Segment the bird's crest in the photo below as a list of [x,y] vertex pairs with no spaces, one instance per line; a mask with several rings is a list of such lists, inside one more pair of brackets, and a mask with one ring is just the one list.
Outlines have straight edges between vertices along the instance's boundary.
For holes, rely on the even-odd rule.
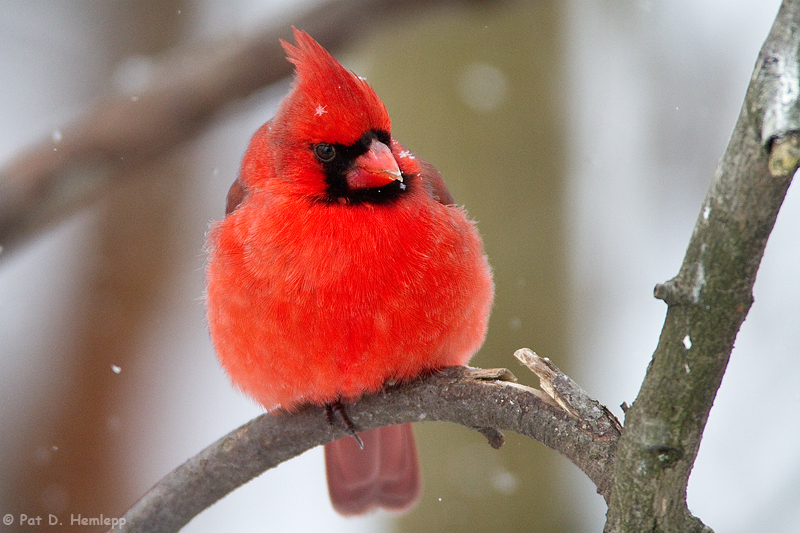
[[296,75],[292,92],[285,100],[276,117],[292,122],[292,129],[306,139],[315,139],[347,145],[354,143],[367,131],[376,130],[390,133],[391,124],[387,111],[377,95],[367,82],[342,66],[320,45],[308,33],[294,28],[294,36],[297,46],[281,40],[289,61],[296,66]]

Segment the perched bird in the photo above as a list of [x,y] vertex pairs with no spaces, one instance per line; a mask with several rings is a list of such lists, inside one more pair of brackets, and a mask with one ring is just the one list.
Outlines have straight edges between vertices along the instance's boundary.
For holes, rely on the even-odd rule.
[[[308,403],[338,408],[364,394],[378,391],[388,382],[401,382],[444,367],[465,364],[484,342],[493,295],[491,271],[476,226],[454,202],[439,173],[392,138],[388,113],[371,86],[346,69],[305,32],[293,30],[297,45],[281,42],[297,72],[292,88],[273,118],[256,131],[243,158],[240,174],[229,190],[225,219],[212,225],[208,234],[207,309],[210,331],[220,362],[237,387],[269,410],[293,408]],[[354,439],[340,439],[325,446],[329,490],[334,508],[344,515],[360,514],[377,507],[403,511],[417,502],[421,483],[416,449],[410,423],[360,433],[363,450]]]

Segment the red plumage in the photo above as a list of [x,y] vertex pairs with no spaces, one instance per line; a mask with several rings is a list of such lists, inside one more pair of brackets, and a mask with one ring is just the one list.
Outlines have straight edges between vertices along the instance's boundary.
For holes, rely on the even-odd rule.
[[[479,235],[463,209],[455,206],[438,172],[390,137],[390,120],[383,104],[368,84],[343,67],[307,34],[295,29],[296,46],[282,43],[297,70],[293,88],[272,119],[256,132],[244,156],[240,175],[229,191],[226,219],[213,225],[208,236],[207,303],[209,326],[219,359],[235,385],[268,409],[291,409],[302,403],[327,404],[355,399],[365,393],[378,391],[388,380],[403,381],[442,367],[465,364],[483,342],[493,295],[491,273]],[[334,506],[344,514],[359,514],[379,505],[393,510],[408,508],[419,495],[418,465],[410,425],[364,432],[365,450],[341,439],[326,446],[329,485]]]

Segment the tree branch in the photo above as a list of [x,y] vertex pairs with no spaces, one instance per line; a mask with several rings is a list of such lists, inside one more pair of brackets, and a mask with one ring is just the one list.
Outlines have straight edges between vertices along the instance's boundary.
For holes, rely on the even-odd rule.
[[[452,421],[483,432],[494,447],[502,444],[501,429],[525,434],[564,454],[590,477],[610,504],[606,531],[709,531],[686,507],[686,486],[712,404],[728,362],[734,339],[753,301],[752,290],[766,243],[800,157],[800,107],[798,103],[800,68],[800,0],[785,0],[758,60],[737,125],[704,202],[679,275],[655,288],[655,295],[669,305],[662,334],[637,399],[628,412],[623,437],[613,416],[548,362],[526,352],[518,354],[539,376],[546,393],[506,381],[505,373],[456,367],[361,399],[347,409],[359,430],[410,421],[431,420]],[[24,153],[0,171],[0,250],[4,251],[97,197],[129,170],[161,156],[197,133],[224,106],[290,74],[276,39],[288,36],[288,24],[281,21],[257,37],[192,54],[178,53],[161,63],[152,85],[133,99],[128,95],[113,96],[62,131],[60,140],[47,139]],[[210,504],[263,471],[320,444],[344,436],[344,432],[327,426],[321,407],[307,407],[296,412],[264,415],[226,436],[168,475],[126,514],[125,531],[176,531]],[[334,48],[378,23],[423,6],[456,2],[350,0],[323,5],[293,22],[311,32],[325,47]]]
[[[517,355],[541,373],[540,380],[565,404],[565,409],[544,392],[515,383],[516,379],[508,370],[455,367],[364,397],[347,406],[347,412],[358,431],[394,424],[423,421],[449,421],[477,430],[488,436],[491,445],[498,448],[502,443],[501,430],[509,430],[531,437],[560,452],[583,470],[592,480],[606,499],[610,496],[615,448],[620,435],[620,422],[555,367],[529,350],[520,350]],[[164,533],[177,531],[203,510],[236,488],[265,471],[314,447],[348,435],[344,430],[327,424],[323,407],[307,406],[293,413],[279,412],[262,415],[225,436],[167,475],[126,513],[121,531],[128,532]]]
[[662,333],[638,397],[626,415],[625,429],[619,444],[611,502],[605,532],[670,532],[711,531],[701,521],[691,515],[686,504],[686,487],[712,403],[721,382],[738,331],[753,301],[752,289],[768,237],[798,163],[796,132],[800,127],[800,109],[798,102],[800,0],[785,0],[760,54],[739,119],[702,207],[680,272],[675,278],[655,287],[655,295],[669,304]]
[[98,198],[129,171],[157,159],[198,134],[223,107],[289,75],[293,67],[286,61],[278,38],[291,39],[291,25],[307,30],[325,47],[332,50],[380,25],[411,13],[447,5],[476,3],[465,0],[402,0],[391,2],[376,0],[343,0],[323,4],[291,20],[277,20],[260,34],[244,40],[230,40],[202,45],[193,44],[191,51],[178,49],[159,61],[149,84],[141,93],[109,95],[71,125],[65,126],[55,138],[49,136],[22,153],[0,170],[0,253],[2,258],[20,242]]

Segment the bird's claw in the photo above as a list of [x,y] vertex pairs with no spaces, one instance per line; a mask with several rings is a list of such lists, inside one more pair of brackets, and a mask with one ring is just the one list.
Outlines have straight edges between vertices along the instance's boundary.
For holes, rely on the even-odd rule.
[[339,400],[325,405],[326,411],[326,419],[329,424],[333,426],[336,425],[334,418],[344,426],[344,430],[352,437],[354,438],[361,449],[364,447],[363,442],[355,430],[354,424],[352,422],[346,412],[343,404]]

